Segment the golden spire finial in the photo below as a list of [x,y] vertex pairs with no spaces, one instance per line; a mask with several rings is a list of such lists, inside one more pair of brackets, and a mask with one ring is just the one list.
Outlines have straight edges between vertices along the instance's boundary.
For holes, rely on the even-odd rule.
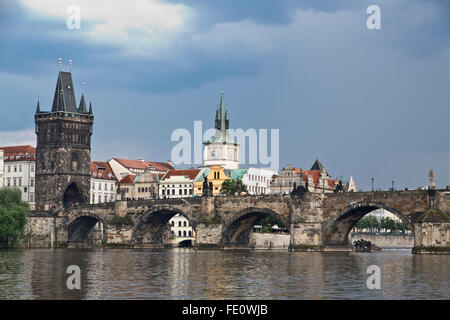
[[61,71],[62,59],[61,57],[59,58],[58,59],[59,63],[58,61],[59,66],[59,70]]
[[70,71],[71,73],[72,65],[72,61],[73,60],[69,59],[69,65]]

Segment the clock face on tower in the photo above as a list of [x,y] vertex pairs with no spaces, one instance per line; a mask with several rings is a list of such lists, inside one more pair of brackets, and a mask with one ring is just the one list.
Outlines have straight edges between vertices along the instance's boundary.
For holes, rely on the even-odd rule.
[[213,159],[217,159],[219,156],[219,151],[215,149],[211,151],[210,157]]

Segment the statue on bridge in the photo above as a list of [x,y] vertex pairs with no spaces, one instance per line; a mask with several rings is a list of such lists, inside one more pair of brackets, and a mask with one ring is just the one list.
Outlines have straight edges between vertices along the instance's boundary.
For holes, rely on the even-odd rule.
[[291,197],[300,197],[305,194],[308,190],[307,188],[301,185],[298,186],[298,188],[295,182],[294,181],[293,190],[291,192]]
[[339,182],[340,183],[336,184],[334,191],[334,193],[343,192],[345,191],[344,188],[342,181],[343,180],[339,180]]
[[205,196],[212,196],[213,194],[213,186],[212,182],[208,182],[207,176],[204,175],[203,186],[202,195]]

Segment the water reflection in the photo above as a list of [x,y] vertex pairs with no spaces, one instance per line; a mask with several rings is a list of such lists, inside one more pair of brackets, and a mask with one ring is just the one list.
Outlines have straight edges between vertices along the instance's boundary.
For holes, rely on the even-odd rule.
[[[0,299],[7,299],[381,299],[450,299],[449,284],[450,256],[440,255],[413,255],[408,251],[387,251],[380,253],[310,253],[279,251],[197,251],[190,249],[179,248],[171,250],[150,250],[104,249],[80,250],[72,249],[12,250],[0,251]],[[81,270],[81,290],[67,290],[66,281],[69,276],[66,272],[68,265],[78,265]],[[378,265],[381,270],[381,290],[368,290],[365,282],[369,276],[366,272],[369,265]]]

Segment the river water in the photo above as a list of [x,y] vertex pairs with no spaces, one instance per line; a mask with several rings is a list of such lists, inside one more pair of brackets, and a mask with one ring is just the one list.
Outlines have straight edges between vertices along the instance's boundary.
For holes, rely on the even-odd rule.
[[[394,250],[377,253],[331,252],[314,253],[246,250],[202,251],[178,248],[169,250],[103,249],[56,249],[0,250],[0,299],[450,299],[450,255],[413,255],[410,250]],[[68,265],[78,265],[81,271],[81,290],[68,290],[66,283],[71,274],[66,273]],[[367,267],[371,265],[378,265],[381,271],[381,289],[368,289],[366,284],[368,276]]]

